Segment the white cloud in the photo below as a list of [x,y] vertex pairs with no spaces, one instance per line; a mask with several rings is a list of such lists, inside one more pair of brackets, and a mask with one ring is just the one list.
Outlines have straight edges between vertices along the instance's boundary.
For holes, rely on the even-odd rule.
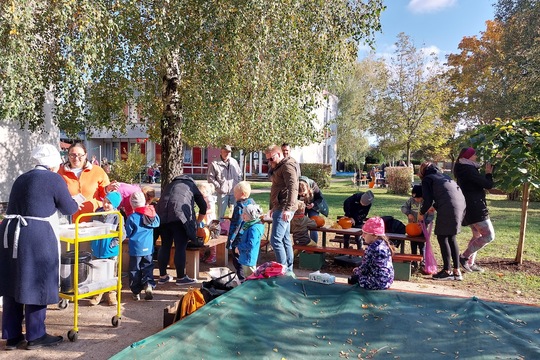
[[457,0],[410,0],[410,1],[407,7],[411,12],[416,13],[427,13],[436,12],[445,8],[454,6],[457,2]]

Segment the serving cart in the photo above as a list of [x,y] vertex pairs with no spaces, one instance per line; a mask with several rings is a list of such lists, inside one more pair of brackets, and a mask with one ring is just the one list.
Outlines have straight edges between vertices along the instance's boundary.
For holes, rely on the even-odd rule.
[[[112,317],[111,322],[113,327],[119,327],[121,320],[121,291],[122,285],[121,281],[122,245],[124,222],[123,217],[119,211],[106,211],[108,212],[91,213],[87,213],[79,215],[73,224],[65,225],[60,225],[60,240],[66,243],[66,250],[69,251],[72,245],[74,250],[73,277],[73,284],[72,291],[63,292],[62,289],[59,294],[60,300],[58,305],[60,309],[66,309],[69,305],[70,300],[74,305],[74,314],[73,327],[67,334],[68,339],[73,342],[77,340],[78,336],[78,300],[91,297],[105,292],[116,291],[117,297],[116,314]],[[116,264],[116,275],[105,281],[79,283],[79,259],[80,243],[114,237],[119,239],[118,243],[119,249]],[[112,229],[111,224],[96,222],[81,222],[81,219],[89,219],[87,217],[108,215],[109,214],[117,214],[119,220],[116,229]]]

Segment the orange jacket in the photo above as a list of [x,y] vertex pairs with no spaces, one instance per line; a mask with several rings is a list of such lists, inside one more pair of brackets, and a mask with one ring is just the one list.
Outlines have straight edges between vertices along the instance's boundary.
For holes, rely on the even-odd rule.
[[[61,166],[58,172],[63,178],[67,184],[70,194],[74,196],[80,193],[84,196],[86,200],[83,204],[82,208],[72,216],[74,222],[79,214],[86,213],[95,212],[96,209],[102,206],[102,200],[106,194],[105,188],[110,182],[108,175],[106,173],[101,167],[93,165],[87,161],[79,177],[76,176],[69,166],[65,164]],[[81,221],[91,221],[91,218],[82,218]]]

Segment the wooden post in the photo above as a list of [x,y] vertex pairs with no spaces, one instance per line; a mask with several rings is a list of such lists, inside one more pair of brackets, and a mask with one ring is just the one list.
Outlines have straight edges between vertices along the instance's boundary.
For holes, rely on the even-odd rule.
[[522,204],[521,224],[520,229],[520,233],[517,252],[515,262],[521,265],[523,261],[523,255],[525,236],[526,232],[527,216],[529,197],[530,190],[529,183],[524,183],[523,187]]

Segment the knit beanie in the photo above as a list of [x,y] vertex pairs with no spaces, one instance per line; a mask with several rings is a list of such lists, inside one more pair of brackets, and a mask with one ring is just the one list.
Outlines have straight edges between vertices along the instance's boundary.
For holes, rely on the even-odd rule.
[[421,198],[423,195],[422,190],[422,186],[420,185],[414,185],[412,189],[412,194],[414,198]]
[[249,220],[254,220],[258,218],[262,215],[262,211],[258,204],[250,204],[243,209],[243,213],[245,213],[249,218]]
[[471,147],[470,147],[465,150],[464,150],[462,154],[462,158],[469,159],[476,153],[475,149]]
[[371,190],[367,190],[361,197],[360,204],[363,206],[367,206],[371,204],[374,198],[374,194],[373,193]]
[[120,205],[122,198],[119,192],[115,191],[114,191],[107,193],[106,197],[114,208],[116,209]]
[[383,219],[379,217],[372,217],[367,220],[363,226],[362,228],[362,232],[376,235],[385,235],[385,227]]
[[140,207],[144,207],[146,204],[146,199],[144,194],[142,191],[138,191],[131,194],[130,199],[130,203],[133,209],[136,209]]

